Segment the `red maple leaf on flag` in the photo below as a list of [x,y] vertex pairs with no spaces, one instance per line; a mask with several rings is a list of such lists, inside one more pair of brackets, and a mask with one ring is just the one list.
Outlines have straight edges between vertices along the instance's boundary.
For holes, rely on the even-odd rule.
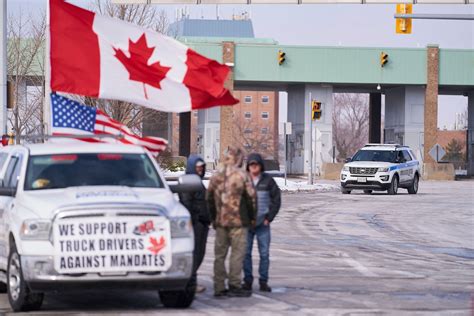
[[148,61],[152,55],[156,47],[148,47],[145,34],[144,32],[141,37],[135,42],[129,39],[129,53],[130,57],[127,57],[123,51],[114,47],[115,56],[125,67],[129,73],[129,78],[130,80],[142,82],[146,99],[148,99],[146,88],[146,84],[147,84],[156,88],[161,89],[160,82],[165,78],[167,73],[172,68],[170,67],[162,66],[159,61],[158,61],[148,66]]
[[150,237],[150,240],[151,246],[147,248],[149,250],[156,255],[157,254],[166,246],[166,243],[164,238],[163,235],[160,239],[159,243],[156,238],[152,237]]

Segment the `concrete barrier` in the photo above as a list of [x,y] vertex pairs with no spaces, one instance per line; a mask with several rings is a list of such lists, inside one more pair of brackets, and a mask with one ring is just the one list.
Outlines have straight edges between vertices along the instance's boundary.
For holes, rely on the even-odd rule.
[[427,180],[455,180],[455,171],[453,163],[424,163],[422,179]]
[[345,163],[323,163],[321,173],[321,179],[330,180],[339,180],[340,178],[340,173],[344,164]]

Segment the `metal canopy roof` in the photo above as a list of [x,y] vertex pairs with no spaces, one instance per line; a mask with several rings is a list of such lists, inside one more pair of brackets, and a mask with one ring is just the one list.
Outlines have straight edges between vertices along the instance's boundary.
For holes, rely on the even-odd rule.
[[[291,84],[306,83],[326,83],[342,90],[375,87],[378,83],[384,87],[390,87],[404,85],[426,85],[427,75],[427,48],[350,47],[297,46],[293,45],[264,45],[253,43],[235,43],[234,81],[236,86],[266,86],[283,87]],[[440,91],[456,94],[474,90],[474,50],[468,49],[440,49],[439,58],[439,81]],[[191,38],[187,38],[186,44],[200,53],[211,58],[222,61],[222,44],[214,42],[193,42]],[[389,55],[389,63],[381,69],[379,58],[382,51]],[[286,61],[282,66],[278,65],[277,58],[279,49],[286,53]]]

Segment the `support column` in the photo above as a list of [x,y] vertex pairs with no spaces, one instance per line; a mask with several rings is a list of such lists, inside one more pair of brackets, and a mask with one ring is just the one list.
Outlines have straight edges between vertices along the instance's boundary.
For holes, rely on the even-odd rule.
[[423,157],[425,163],[436,163],[429,154],[430,149],[436,144],[437,136],[438,106],[438,95],[439,73],[439,47],[436,45],[428,45],[427,50],[427,83],[425,93],[424,122],[424,153]]
[[187,157],[190,155],[191,145],[191,112],[186,112],[184,113],[180,113],[179,122],[179,155],[182,156]]
[[466,146],[467,152],[467,171],[469,176],[474,176],[474,91],[468,92],[468,111],[467,142]]
[[420,86],[408,86],[396,88],[388,89],[385,94],[385,117],[384,142],[389,143],[391,142],[409,146],[413,151],[419,160],[421,160],[423,151],[423,139],[424,107],[425,89]]
[[382,143],[381,136],[381,101],[382,97],[381,93],[370,93],[369,102],[369,143]]
[[[289,137],[288,152],[288,172],[294,174],[302,174],[308,172],[310,166],[311,148],[313,151],[313,171],[318,176],[321,172],[322,164],[326,162],[332,162],[332,157],[330,152],[332,148],[332,130],[333,88],[330,86],[314,85],[296,85],[288,87],[288,121],[292,123],[292,128],[293,134]],[[310,137],[311,129],[311,111],[309,95],[311,93],[312,99],[322,102],[322,114],[321,119],[313,122],[313,137]]]
[[[233,106],[223,106],[220,110],[220,148],[219,146],[220,154],[220,158],[222,159],[224,154],[228,147],[232,144],[233,134]],[[234,42],[223,42],[223,63],[227,63],[234,64],[234,56],[235,46]],[[234,87],[233,72],[232,70],[229,74],[224,86],[232,93]]]

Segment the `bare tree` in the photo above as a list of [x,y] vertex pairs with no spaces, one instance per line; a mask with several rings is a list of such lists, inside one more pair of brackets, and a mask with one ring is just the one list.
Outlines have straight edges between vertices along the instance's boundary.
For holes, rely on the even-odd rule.
[[339,160],[352,156],[355,152],[367,142],[368,138],[368,124],[369,118],[368,99],[368,95],[363,94],[341,93],[339,94],[334,94],[334,107],[332,120],[333,122],[333,141],[339,153]]
[[[41,133],[43,120],[42,112],[44,100],[44,48],[46,29],[46,22],[45,15],[34,17],[20,12],[18,15],[12,16],[8,19],[7,32],[7,62],[8,80],[12,86],[13,92],[13,108],[9,114],[9,123],[13,132],[15,136],[35,134]],[[16,137],[17,144],[20,140],[20,137]]]
[[[274,149],[275,145],[272,132],[269,127],[263,127],[258,124],[258,122],[253,119],[247,119],[234,119],[234,129],[232,134],[233,144],[246,149],[247,152],[258,152],[265,158],[272,158],[276,159],[279,157],[274,157]],[[266,133],[261,129],[266,128]]]

